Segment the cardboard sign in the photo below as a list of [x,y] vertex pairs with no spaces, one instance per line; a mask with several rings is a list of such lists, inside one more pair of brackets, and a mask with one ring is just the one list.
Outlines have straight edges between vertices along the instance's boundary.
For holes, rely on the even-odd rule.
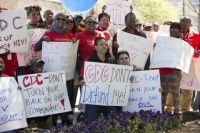
[[21,128],[27,127],[26,116],[23,102],[20,90],[18,90],[18,85],[17,83],[13,77],[0,77],[0,132],[3,132]]
[[111,16],[111,20],[113,24],[124,24],[125,16],[126,14],[130,12],[131,1],[129,0],[106,0],[107,13]]
[[53,72],[49,73],[41,73],[28,75],[22,76],[18,76],[19,84],[21,86],[22,90],[21,90],[23,97],[26,112],[27,118],[28,118],[47,115],[54,114],[71,111],[71,107],[69,101],[66,84],[65,73],[63,72]]
[[193,58],[191,62],[191,66],[190,67],[189,72],[188,74],[184,73],[183,72],[180,88],[182,89],[193,90],[200,91],[200,83],[197,76],[199,76],[195,73],[197,73],[196,69],[200,69],[200,68],[194,67],[197,66],[199,63],[199,58]]
[[135,112],[139,112],[141,110],[148,110],[154,112],[158,111],[162,111],[161,96],[159,89],[161,86],[160,82],[160,78],[159,71],[157,70],[151,70],[147,71],[142,71],[132,72],[131,75],[134,75],[134,79],[132,84],[131,82],[131,87],[130,92],[128,105],[125,107],[123,107],[123,111]]
[[130,56],[130,61],[131,65],[135,65],[140,68],[144,69],[145,64],[153,46],[153,42],[148,40],[145,38],[131,34],[118,30],[117,35],[117,41],[119,45],[119,47],[118,51],[123,50],[129,51],[128,52]]
[[45,63],[44,67],[44,71],[50,72],[57,71],[65,71],[66,79],[67,80],[69,80],[73,78],[74,76],[75,68],[76,64],[77,54],[78,45],[79,41],[78,41],[74,44],[73,44],[70,42],[43,42],[42,51],[42,59]]
[[160,28],[158,33],[160,37],[161,36],[170,36],[170,25],[160,25],[159,28]]
[[200,58],[193,58],[194,62],[193,60],[194,63],[195,73],[198,80],[200,83]]
[[3,53],[5,53],[5,50],[9,50],[12,52],[18,52],[27,51],[28,49],[28,45],[27,34],[26,17],[24,12],[20,10],[15,10],[11,11],[7,11],[0,13],[0,19],[1,17],[0,24],[0,54]]
[[130,83],[129,79],[130,73],[133,69],[133,66],[115,65],[104,63],[85,62],[84,71],[84,79],[86,83],[82,88],[81,103],[86,104],[100,105],[111,106],[125,106],[128,104],[128,100],[130,88]]
[[187,73],[189,72],[189,69],[191,62],[193,56],[194,50],[188,43],[180,39],[175,38],[171,37],[163,36],[158,36],[156,40],[156,46],[155,46],[151,61],[150,68],[170,68],[170,67],[179,69]]
[[34,47],[35,43],[37,43],[40,39],[46,30],[45,29],[41,29],[37,28],[39,29],[35,28],[37,29],[30,29],[26,32],[28,32],[28,45],[29,43],[28,51],[26,52],[21,52],[17,53],[18,62],[19,66],[23,66],[30,65],[30,60],[33,58],[40,58],[41,60],[41,54],[42,52],[40,51],[36,52],[35,50],[34,52]]
[[144,31],[144,32],[146,35],[147,39],[153,42],[154,44],[155,42],[155,41],[158,35],[158,32],[148,31]]

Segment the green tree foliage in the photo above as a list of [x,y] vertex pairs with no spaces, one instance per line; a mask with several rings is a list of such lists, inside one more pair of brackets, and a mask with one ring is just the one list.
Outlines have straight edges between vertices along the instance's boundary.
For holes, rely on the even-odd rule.
[[179,13],[178,8],[175,7],[168,2],[169,1],[163,0],[132,0],[133,12],[135,12],[136,15],[138,19],[145,23],[146,22],[152,22],[157,21],[161,24],[163,24],[163,22],[167,20],[174,21],[178,21],[178,15]]

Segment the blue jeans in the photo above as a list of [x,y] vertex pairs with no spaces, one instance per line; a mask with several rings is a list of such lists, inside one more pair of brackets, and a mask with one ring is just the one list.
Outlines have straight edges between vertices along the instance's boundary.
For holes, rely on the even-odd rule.
[[86,119],[90,121],[93,121],[98,118],[98,116],[102,113],[103,113],[105,117],[106,117],[112,113],[113,114],[114,114],[118,111],[116,111],[116,106],[108,106],[92,105],[86,104],[85,116],[85,120]]

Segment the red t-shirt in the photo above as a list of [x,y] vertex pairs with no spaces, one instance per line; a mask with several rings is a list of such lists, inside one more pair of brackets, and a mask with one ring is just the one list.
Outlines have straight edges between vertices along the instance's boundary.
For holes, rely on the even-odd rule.
[[10,77],[8,75],[4,74],[2,74],[2,77]]
[[46,31],[43,36],[49,36],[50,37],[50,41],[55,42],[71,42],[72,37],[71,39],[70,37],[70,34],[68,33],[61,34],[56,32],[54,32]]
[[76,35],[76,39],[79,40],[78,53],[80,58],[83,60],[87,59],[88,57],[92,55],[92,54],[95,50],[94,46],[94,42],[95,38],[101,36],[101,37],[105,37],[103,33],[99,31],[96,31],[96,29],[94,34],[92,34],[85,30],[86,31],[81,32]]
[[5,67],[4,74],[8,75],[9,76],[15,76],[16,74],[16,70],[19,66],[18,65],[17,57],[16,53],[12,53],[11,56],[11,60],[8,59],[8,55],[0,55],[1,58],[3,59]]
[[189,33],[184,34],[182,33],[180,37],[180,38],[184,40],[191,45],[194,49],[194,53],[193,57],[196,57],[195,50],[196,52],[198,44],[199,38],[199,33],[191,29],[190,29]]

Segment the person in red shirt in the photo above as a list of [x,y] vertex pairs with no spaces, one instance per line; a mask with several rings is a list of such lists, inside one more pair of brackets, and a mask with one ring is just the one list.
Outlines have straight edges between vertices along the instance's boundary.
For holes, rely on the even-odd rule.
[[[191,19],[189,17],[183,16],[180,20],[181,27],[182,29],[181,38],[188,43],[194,48],[194,53],[193,57],[195,58],[197,57],[195,53],[196,53],[197,48],[198,44],[198,34],[199,36],[198,32],[195,31],[190,28],[191,23]],[[193,91],[192,90],[188,90],[182,89],[181,92],[181,102],[180,111],[183,112],[190,111],[190,107],[192,102]]]
[[110,15],[109,15],[106,13],[100,13],[98,16],[98,22],[99,20],[98,27],[97,26],[96,30],[101,31],[103,31],[108,30],[110,23]]
[[[50,31],[46,31],[41,39],[35,44],[34,49],[36,51],[41,51],[42,49],[42,41],[45,41],[50,42],[48,41],[57,42],[70,42],[72,41],[73,43],[77,41],[71,37],[70,36],[69,31],[68,33],[69,28],[67,27],[66,26],[66,18],[65,14],[61,13],[57,13],[59,14],[56,14],[54,20],[54,24],[51,28]],[[66,123],[72,124],[70,123],[73,119],[73,112],[68,112],[70,113],[64,113],[56,114],[52,115],[53,124],[56,125],[56,121],[58,116],[60,115],[63,123],[68,122]],[[70,102],[70,105],[72,105],[73,97],[73,78],[72,80],[68,80],[67,83],[68,94]]]
[[[198,41],[199,33],[190,28],[191,23],[191,19],[188,17],[184,16],[180,18],[181,31],[180,38],[182,39],[191,45],[194,49],[194,53],[193,58],[194,58],[198,57],[196,55],[198,52]],[[182,89],[181,90],[181,99],[180,108],[180,112],[185,112],[190,111],[191,104],[192,102],[193,92],[192,90]],[[167,99],[169,99],[166,101],[168,101],[166,109],[169,111],[173,110],[172,99],[173,99],[171,95],[169,95]]]
[[[164,108],[166,104],[167,94],[168,96],[169,90],[170,90],[173,96],[173,102],[174,108],[173,112],[175,113],[179,113],[180,103],[180,85],[182,77],[182,71],[178,69],[172,68],[159,68],[161,82],[162,92],[162,109],[164,112]],[[180,38],[181,30],[181,25],[178,23],[175,22],[171,24],[170,29],[170,35],[171,37]]]
[[85,29],[84,31],[79,33],[76,35],[76,39],[79,40],[78,53],[78,55],[81,60],[82,61],[86,60],[88,57],[92,55],[92,54],[95,50],[94,46],[94,42],[95,38],[101,36],[101,37],[105,37],[103,33],[99,31],[95,30],[97,22],[96,21],[94,17],[90,16],[88,16],[88,18],[87,16],[85,20],[86,26],[85,24]]
[[0,55],[0,56],[4,63],[6,67],[5,66],[4,74],[9,75],[7,76],[11,76],[15,78],[16,78],[16,71],[18,67],[18,64],[17,57],[16,53],[11,53],[10,50],[5,50],[5,53],[1,54]]

